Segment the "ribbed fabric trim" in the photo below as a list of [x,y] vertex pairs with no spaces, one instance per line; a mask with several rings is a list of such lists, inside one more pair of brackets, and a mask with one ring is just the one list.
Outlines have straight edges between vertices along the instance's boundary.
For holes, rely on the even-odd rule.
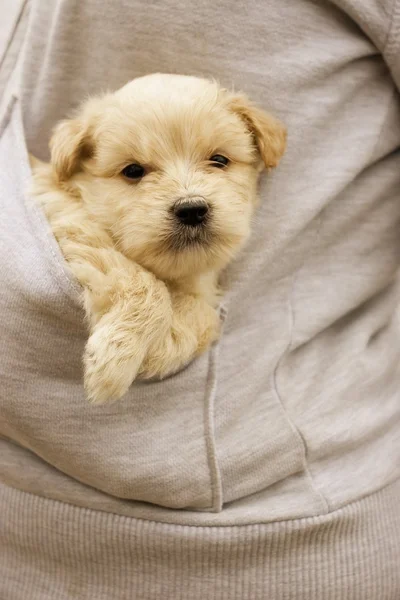
[[400,596],[400,483],[396,482],[381,491],[327,515],[268,524],[231,527],[194,527],[163,524],[80,508],[36,496],[0,485],[0,600],[213,600],[398,600]]

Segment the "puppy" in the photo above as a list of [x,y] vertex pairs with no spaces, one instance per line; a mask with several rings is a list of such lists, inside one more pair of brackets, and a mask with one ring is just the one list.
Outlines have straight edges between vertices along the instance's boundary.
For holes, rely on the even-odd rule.
[[117,399],[124,395],[135,378],[162,378],[180,369],[217,339],[219,331],[219,299],[218,276],[249,237],[251,216],[256,205],[258,180],[262,167],[275,168],[284,152],[286,133],[281,123],[249,102],[245,96],[222,89],[216,82],[193,77],[155,74],[133,80],[118,91],[88,100],[72,119],[57,124],[50,143],[51,163],[45,164],[32,159],[33,194],[42,207],[71,271],[82,287],[82,297],[90,333],[84,356],[84,382],[88,399],[98,403]]

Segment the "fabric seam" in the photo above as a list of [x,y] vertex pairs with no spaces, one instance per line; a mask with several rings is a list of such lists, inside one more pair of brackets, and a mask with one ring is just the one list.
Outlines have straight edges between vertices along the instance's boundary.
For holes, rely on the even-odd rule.
[[[221,512],[223,503],[222,492],[222,484],[216,449],[216,445],[214,425],[215,418],[214,411],[217,386],[218,381],[217,376],[220,341],[219,339],[212,347],[209,352],[209,362],[208,373],[205,392],[205,404],[204,408],[205,418],[205,437],[207,452],[207,457],[210,479],[212,498],[212,508],[200,509],[203,511],[213,510],[217,512]],[[222,308],[220,315],[222,325],[225,318],[225,312]]]
[[61,506],[65,506],[89,513],[111,515],[121,519],[166,526],[170,526],[175,528],[196,529],[240,529],[257,526],[269,526],[280,523],[310,523],[314,522],[318,519],[323,520],[334,515],[339,514],[345,510],[363,502],[376,495],[380,494],[392,486],[394,486],[400,482],[399,477],[380,488],[364,495],[333,510],[327,512],[305,517],[288,519],[278,519],[271,521],[263,521],[256,523],[243,523],[238,525],[224,524],[199,525],[182,523],[172,523],[139,517],[128,516],[109,511],[87,507],[83,507],[73,503],[41,496],[35,493],[19,489],[0,482],[2,486],[17,493]]
[[282,361],[288,354],[292,345],[295,319],[292,299],[296,280],[299,273],[305,264],[303,264],[293,275],[287,301],[288,302],[289,324],[290,327],[289,340],[286,348],[278,360],[272,375],[273,381],[274,391],[286,419],[301,445],[303,450],[304,472],[307,478],[312,491],[319,499],[325,513],[328,513],[330,509],[329,503],[325,497],[318,489],[315,483],[309,467],[307,456],[307,445],[305,440],[299,429],[289,416],[284,405],[283,400],[278,388],[277,377]]

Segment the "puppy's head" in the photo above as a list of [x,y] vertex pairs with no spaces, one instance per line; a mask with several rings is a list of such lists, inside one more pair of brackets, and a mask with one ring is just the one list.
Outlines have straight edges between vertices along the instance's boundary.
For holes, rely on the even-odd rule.
[[60,185],[78,189],[91,215],[102,223],[123,253],[164,279],[174,279],[224,267],[245,241],[249,233],[251,215],[256,204],[258,175],[263,167],[276,167],[284,151],[286,134],[283,126],[271,116],[250,104],[246,97],[229,92],[210,81],[191,77],[167,75],[153,75],[134,80],[115,93],[92,99],[84,105],[75,119],[62,122],[56,127],[51,143],[52,165]]

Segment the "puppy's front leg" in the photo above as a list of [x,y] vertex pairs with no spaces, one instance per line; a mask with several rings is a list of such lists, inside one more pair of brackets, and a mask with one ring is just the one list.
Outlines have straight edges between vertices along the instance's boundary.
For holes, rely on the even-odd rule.
[[125,257],[114,249],[86,249],[82,262],[82,247],[76,250],[80,258],[69,249],[70,266],[84,287],[84,301],[91,332],[84,354],[84,382],[87,395],[92,402],[97,403],[118,399],[124,395],[135,378],[150,347],[156,339],[165,335],[170,326],[172,315],[170,296],[164,283],[158,280],[150,273]]
[[218,338],[220,330],[220,320],[217,310],[209,304],[201,297],[170,289],[172,308],[171,322],[170,326],[164,335],[156,337],[150,346],[139,374],[144,378],[162,378],[174,373],[188,363],[205,350]]
[[170,297],[166,285],[152,274],[127,258],[110,245],[108,248],[97,248],[84,243],[84,237],[76,232],[73,237],[70,230],[67,237],[58,234],[59,244],[72,272],[83,287],[83,301],[90,332],[90,336],[84,352],[84,384],[86,393],[91,402],[100,403],[118,399],[124,395],[137,375],[150,344],[159,336],[163,336],[170,326],[172,313]]
[[124,395],[135,378],[142,364],[149,347],[159,336],[163,337],[170,321],[171,315],[171,307],[168,296],[164,294],[162,288],[157,280],[144,291],[143,281],[140,276],[133,279],[132,284],[141,287],[144,293],[132,292],[127,297],[119,299],[112,307],[94,326],[86,346],[84,355],[85,377],[85,389],[88,397],[94,404],[118,399]]

